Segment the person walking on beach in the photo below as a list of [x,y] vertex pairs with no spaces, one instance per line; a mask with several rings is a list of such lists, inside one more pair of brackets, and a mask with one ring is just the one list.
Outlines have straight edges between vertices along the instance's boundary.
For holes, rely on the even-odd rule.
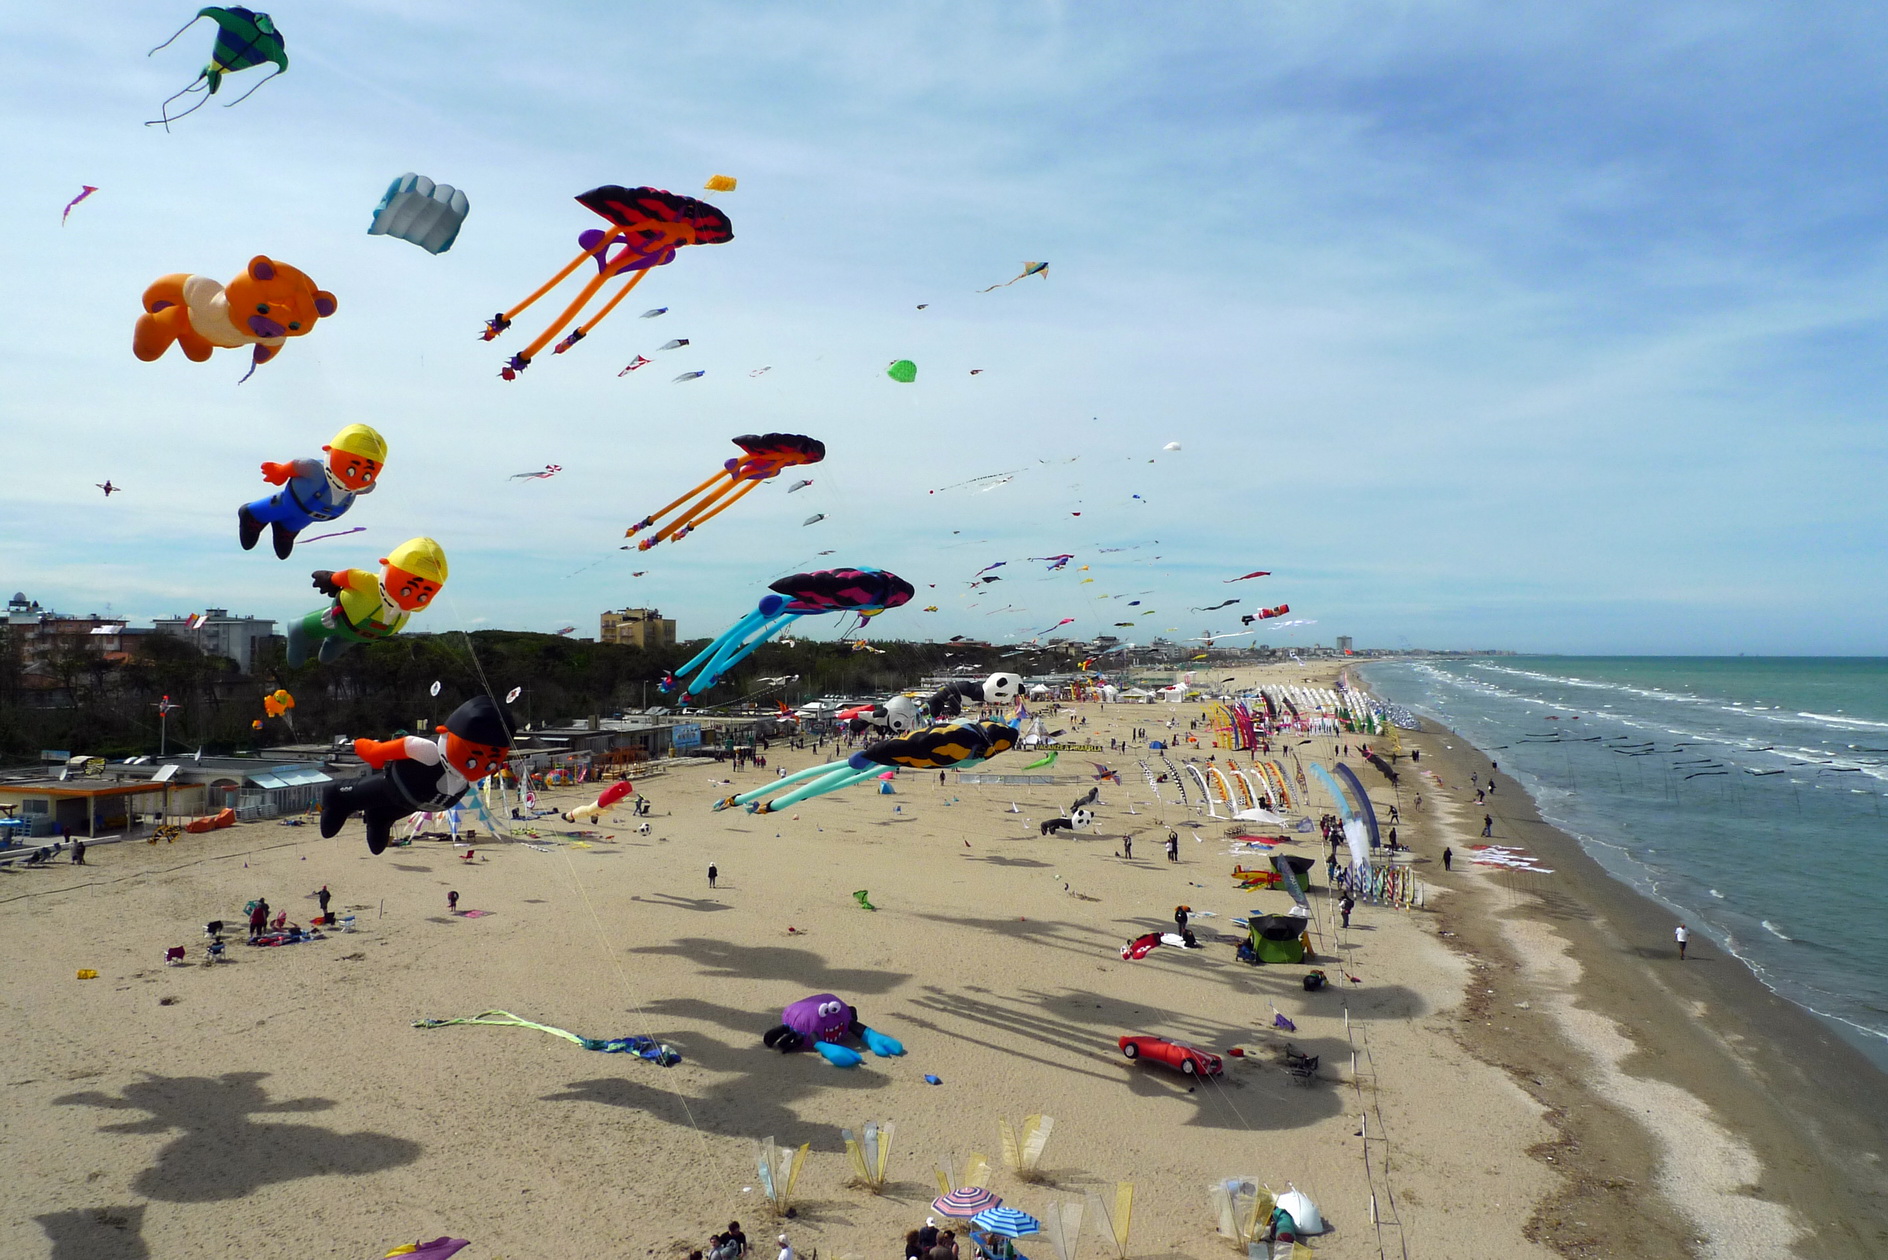
[[1481,834],[1483,838],[1488,838],[1492,837],[1492,825],[1493,821],[1491,815],[1484,814],[1484,826]]
[[1183,904],[1175,907],[1173,916],[1176,924],[1176,932],[1184,936],[1186,931],[1191,907]]
[[1442,860],[1446,872],[1452,869],[1452,848],[1446,846],[1442,855]]
[[718,868],[716,864],[710,863],[707,872],[707,876],[710,889],[713,890],[717,887],[718,872]]
[[1680,923],[1675,930],[1675,938],[1680,961],[1685,960],[1689,937],[1689,931],[1687,925]]
[[85,857],[86,845],[83,839],[75,839],[70,862],[75,865],[86,865]]
[[1338,903],[1343,927],[1347,929],[1350,925],[1350,916],[1355,905],[1353,897],[1347,893]]

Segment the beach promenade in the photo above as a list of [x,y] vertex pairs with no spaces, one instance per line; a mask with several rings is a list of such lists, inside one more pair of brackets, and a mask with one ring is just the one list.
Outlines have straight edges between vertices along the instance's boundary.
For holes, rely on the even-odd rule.
[[[1314,1249],[1327,1257],[1880,1256],[1879,1100],[1846,1106],[1839,1082],[1860,1060],[1722,959],[1677,971],[1668,927],[1536,818],[1511,780],[1494,796],[1497,835],[1531,850],[1554,875],[1512,874],[1466,861],[1482,825],[1465,783],[1488,764],[1447,731],[1404,735],[1399,786],[1350,756],[1382,816],[1399,804],[1399,833],[1428,892],[1424,910],[1363,906],[1337,928],[1315,831],[1280,850],[1315,857],[1313,945],[1333,986],[1306,993],[1303,966],[1248,967],[1234,959],[1235,917],[1289,906],[1285,893],[1239,891],[1229,826],[1156,798],[1132,754],[1063,753],[1050,786],[971,786],[908,772],[887,796],[859,787],[767,816],[710,810],[711,802],[817,760],[775,745],[766,770],[693,765],[638,783],[654,810],[645,836],[625,808],[593,830],[540,819],[539,834],[464,850],[428,840],[370,857],[356,823],[324,842],[314,828],[255,823],[166,845],[95,846],[88,865],[0,874],[0,930],[12,963],[0,1008],[7,1064],[0,1255],[98,1260],[270,1253],[353,1259],[445,1233],[474,1240],[466,1257],[684,1256],[736,1218],[757,1245],[784,1231],[803,1255],[896,1256],[938,1192],[934,1170],[989,1156],[989,1188],[1028,1213],[1133,1183],[1132,1257],[1233,1255],[1208,1210],[1208,1186],[1234,1176],[1310,1193],[1334,1228]],[[830,991],[909,1052],[846,1070],[760,1044],[789,1002]],[[228,948],[229,963],[204,967],[202,927],[261,895],[305,925],[325,883],[358,930],[280,949]],[[1049,722],[1091,745],[1202,716],[1199,705],[1065,705]],[[594,1052],[527,1028],[412,1026],[495,1008],[594,1038],[651,1036],[682,1051],[677,1067]],[[1223,1079],[1196,1079],[1121,1056],[1126,1033],[1169,1035],[1226,1057]],[[790,1220],[773,1220],[755,1173],[755,1141],[810,1147]],[[879,1196],[853,1186],[840,1130],[895,1123],[889,1183]],[[1003,1168],[997,1122],[1055,1117],[1039,1181]],[[1183,903],[1205,948],[1122,960],[1122,943],[1167,924]],[[1038,826],[1096,784],[1089,761],[1111,765],[1091,832],[1042,836]],[[1303,665],[1234,669],[1240,683],[1329,681]],[[1322,1058],[1320,1080],[1300,1086],[1278,1061],[1285,1042]],[[1289,737],[1307,764],[1367,737]],[[1204,721],[1177,758],[1217,753]],[[1091,1211],[1082,1253],[1111,1255]],[[1330,812],[1314,781],[1310,801],[1293,814]],[[1014,773],[1026,759],[1012,752],[988,770]]]

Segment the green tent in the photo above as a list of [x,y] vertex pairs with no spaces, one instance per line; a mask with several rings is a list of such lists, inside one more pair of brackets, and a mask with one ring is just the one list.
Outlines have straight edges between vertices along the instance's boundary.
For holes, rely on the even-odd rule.
[[1309,924],[1308,918],[1292,915],[1266,915],[1253,912],[1248,919],[1248,947],[1258,964],[1286,964],[1303,962],[1312,955],[1306,942]]

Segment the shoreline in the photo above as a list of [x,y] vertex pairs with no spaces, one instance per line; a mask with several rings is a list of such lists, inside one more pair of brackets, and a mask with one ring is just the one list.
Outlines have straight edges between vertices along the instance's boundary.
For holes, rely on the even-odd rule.
[[[1494,841],[1528,849],[1555,873],[1546,875],[1473,867],[1442,873],[1430,817],[1420,836],[1428,879],[1459,891],[1440,908],[1453,943],[1477,964],[1478,993],[1465,1004],[1464,1046],[1502,1067],[1545,1108],[1564,1136],[1557,1149],[1531,1152],[1570,1173],[1560,1190],[1538,1206],[1528,1233],[1568,1256],[1739,1256],[1872,1257],[1888,1252],[1888,1180],[1881,1160],[1888,1136],[1888,1094],[1875,1064],[1817,1016],[1769,989],[1740,960],[1696,936],[1686,962],[1676,959],[1673,912],[1607,871],[1570,835],[1542,818],[1537,803],[1514,776],[1498,771],[1499,790],[1480,808],[1496,818]],[[1468,814],[1468,772],[1486,773],[1489,760],[1472,742],[1425,715],[1423,732],[1403,737],[1447,788],[1419,775],[1426,801],[1447,810],[1450,834],[1479,836]],[[1660,1190],[1657,1205],[1629,1195],[1640,1184]],[[1534,1029],[1537,1009],[1550,1015],[1551,1036]],[[1622,1209],[1639,1224],[1622,1232]]]

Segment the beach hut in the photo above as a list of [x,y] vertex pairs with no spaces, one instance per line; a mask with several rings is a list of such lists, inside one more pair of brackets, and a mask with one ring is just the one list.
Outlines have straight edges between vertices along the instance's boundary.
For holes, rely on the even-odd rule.
[[1257,964],[1286,964],[1303,962],[1312,955],[1308,939],[1308,919],[1294,915],[1263,915],[1255,912],[1248,917],[1248,940],[1240,955],[1247,961]]

